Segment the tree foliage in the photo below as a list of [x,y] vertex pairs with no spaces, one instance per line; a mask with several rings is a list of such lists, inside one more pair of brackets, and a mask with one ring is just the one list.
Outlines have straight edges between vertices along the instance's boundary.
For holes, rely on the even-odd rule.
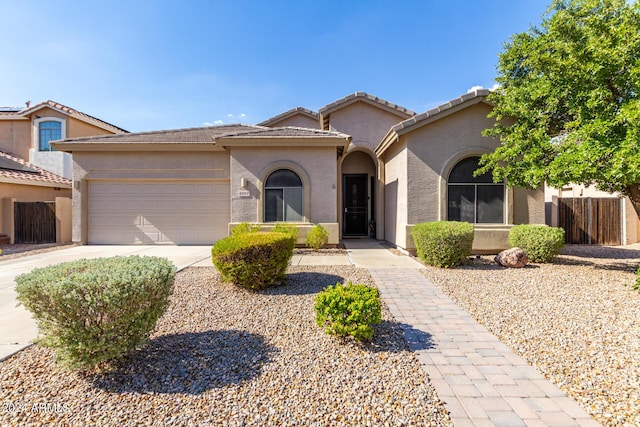
[[629,195],[640,216],[640,7],[638,0],[633,3],[622,0],[555,0],[545,14],[541,26],[511,37],[499,57],[497,82],[501,86],[487,98],[495,105],[492,115],[497,121],[494,127],[485,131],[485,135],[499,138],[502,144],[493,152],[482,157],[478,174],[492,170],[495,181],[506,179],[510,184],[535,189],[545,181],[557,188],[572,182],[593,185],[602,190]]

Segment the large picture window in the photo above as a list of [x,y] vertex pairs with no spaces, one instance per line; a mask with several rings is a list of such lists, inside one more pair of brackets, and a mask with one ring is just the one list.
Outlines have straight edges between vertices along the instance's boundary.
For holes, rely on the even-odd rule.
[[265,183],[265,222],[287,221],[294,222],[303,220],[303,186],[300,177],[293,171],[286,169],[279,169],[270,174]]
[[448,209],[447,220],[475,223],[504,223],[504,198],[505,188],[504,183],[494,183],[490,172],[477,177],[473,176],[474,171],[478,168],[479,157],[470,157],[462,160],[454,166],[450,174],[447,187],[448,195],[447,205]]
[[52,141],[62,139],[62,123],[58,121],[48,120],[39,122],[38,129],[39,151],[54,151],[54,149],[50,146],[49,142]]

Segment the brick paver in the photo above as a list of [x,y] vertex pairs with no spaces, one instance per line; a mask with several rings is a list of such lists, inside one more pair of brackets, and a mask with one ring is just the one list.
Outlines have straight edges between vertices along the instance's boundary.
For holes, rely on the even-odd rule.
[[577,404],[493,335],[458,306],[415,268],[368,268],[396,320],[401,323],[407,341],[421,363],[456,426],[600,426]]

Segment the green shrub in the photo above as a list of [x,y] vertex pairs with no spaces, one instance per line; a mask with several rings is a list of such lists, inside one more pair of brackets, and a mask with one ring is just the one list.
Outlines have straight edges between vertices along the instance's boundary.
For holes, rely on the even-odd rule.
[[318,250],[328,243],[329,238],[329,234],[327,230],[321,225],[317,224],[307,234],[305,242],[308,247],[312,248],[317,251]]
[[120,359],[137,348],[147,340],[158,319],[167,309],[175,278],[175,268],[167,259],[154,257],[121,256],[112,258],[86,259],[64,263],[34,270],[15,278],[17,298],[34,316],[43,335],[42,344],[53,349],[59,362],[72,369],[104,368],[108,363]]
[[413,227],[411,234],[415,244],[418,255],[422,261],[429,265],[447,268],[458,266],[470,255],[474,236],[474,228],[472,224],[464,222],[450,221],[440,221],[438,222],[429,222],[417,224]]
[[289,235],[294,238],[294,244],[297,242],[298,230],[297,226],[294,224],[282,222],[276,222],[272,230],[273,232],[284,233]]
[[328,334],[343,336],[350,335],[357,340],[371,339],[373,332],[371,325],[381,323],[381,303],[378,289],[364,285],[349,282],[345,285],[339,284],[328,287],[317,295],[315,299],[316,323],[321,327],[325,327]]
[[637,276],[636,283],[633,288],[635,290],[640,290],[640,267],[639,265],[637,272]]
[[564,237],[565,233],[562,228],[555,227],[551,227],[544,225],[532,225],[527,224],[523,225],[517,225],[511,228],[508,237],[509,246],[522,248],[527,254],[530,262],[542,263],[547,262],[560,253],[564,245]]
[[212,261],[223,280],[254,290],[260,289],[268,286],[279,280],[283,280],[288,263],[292,256],[295,243],[294,238],[289,234],[277,232],[256,232],[243,234],[233,235],[217,241],[212,249]]
[[248,233],[252,233],[257,232],[261,230],[261,226],[258,224],[251,224],[247,222],[243,222],[233,227],[231,231],[231,235],[235,235]]

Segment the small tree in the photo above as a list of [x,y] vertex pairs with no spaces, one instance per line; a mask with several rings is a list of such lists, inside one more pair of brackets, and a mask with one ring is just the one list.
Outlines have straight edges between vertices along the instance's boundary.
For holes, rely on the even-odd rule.
[[487,98],[495,105],[492,114],[498,121],[494,127],[485,131],[485,135],[499,137],[502,143],[494,152],[483,156],[477,174],[492,171],[495,182],[505,179],[512,185],[536,189],[545,181],[556,188],[572,182],[588,185],[595,184],[598,189],[628,195],[640,216],[640,3],[621,0],[554,0],[543,19],[541,26],[511,37],[499,57],[497,81],[501,86]]

